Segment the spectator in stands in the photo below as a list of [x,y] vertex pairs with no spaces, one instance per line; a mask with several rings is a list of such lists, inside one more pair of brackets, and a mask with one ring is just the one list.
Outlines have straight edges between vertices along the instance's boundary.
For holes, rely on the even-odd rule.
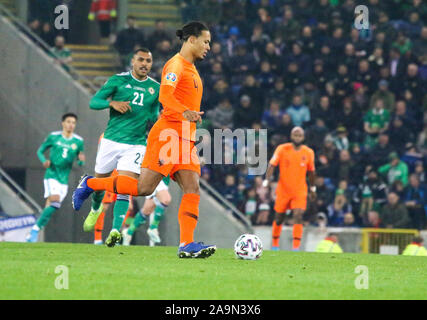
[[268,110],[264,111],[262,118],[262,125],[266,128],[271,129],[274,133],[278,129],[282,121],[282,117],[284,113],[284,112],[280,110],[280,106],[279,101],[275,100],[271,100],[270,106]]
[[334,128],[335,130],[336,121],[336,117],[333,111],[330,106],[330,101],[328,96],[324,95],[325,96],[320,97],[320,102],[318,107],[313,111],[312,116],[313,119],[322,119],[327,127],[331,132]]
[[400,160],[398,155],[396,152],[392,152],[389,156],[389,163],[382,166],[378,169],[378,173],[386,179],[388,185],[390,185],[397,180],[401,181],[404,187],[408,182],[408,167],[405,163]]
[[346,213],[351,213],[352,207],[345,196],[343,190],[337,190],[333,204],[330,204],[327,209],[328,215],[328,226],[338,227],[343,226],[344,222],[344,217]]
[[269,225],[270,220],[270,208],[269,204],[265,203],[261,203],[258,208],[258,211],[256,219],[256,225]]
[[413,63],[412,63],[408,65],[406,73],[400,86],[400,92],[401,94],[406,90],[410,91],[416,98],[417,96],[416,100],[419,104],[421,101],[422,96],[425,92],[425,86],[419,76],[419,68],[417,64]]
[[400,153],[403,153],[405,150],[405,146],[409,141],[413,139],[413,135],[410,129],[404,125],[404,118],[401,116],[395,115],[391,122],[389,130],[390,141],[394,149]]
[[272,133],[278,135],[279,135],[281,140],[284,142],[290,141],[290,133],[294,126],[292,122],[292,120],[289,114],[287,113],[283,113],[281,117],[281,122],[277,129]]
[[308,143],[310,147],[314,148],[314,150],[320,150],[323,144],[325,138],[329,131],[325,124],[324,120],[321,118],[315,118],[315,123],[307,129],[307,143]]
[[353,174],[353,164],[350,153],[348,150],[341,150],[339,156],[339,162],[334,165],[334,173],[333,177],[335,181],[339,181],[344,180],[350,182],[351,184],[355,178],[356,180],[356,178]]
[[233,115],[234,111],[231,104],[229,97],[224,97],[221,101],[219,105],[214,108],[214,109],[207,112],[206,118],[211,121],[213,129],[233,129]]
[[393,192],[389,192],[387,199],[387,203],[382,207],[380,215],[382,222],[386,228],[408,228],[410,224],[410,220],[407,209],[404,204],[399,202],[399,196]]
[[[127,28],[123,29],[118,32],[116,40],[114,46],[119,53],[123,69],[127,68],[128,59],[128,55],[134,50],[135,46],[143,47],[145,44],[145,37],[143,32],[137,28],[136,23],[136,18],[130,15],[127,18]],[[153,48],[149,48],[154,51]]]
[[256,192],[254,188],[249,188],[251,189],[246,189],[245,201],[241,210],[246,216],[250,218],[252,223],[255,224],[256,220],[257,207],[258,207],[257,201],[257,197]]
[[285,106],[289,105],[290,101],[289,97],[290,95],[290,90],[285,87],[285,83],[282,76],[275,79],[274,86],[273,88],[269,90],[268,94],[266,96],[267,100],[266,103],[269,104],[272,99],[279,101],[280,101],[281,105]]
[[333,194],[332,190],[325,185],[325,181],[324,177],[318,176],[317,176],[315,180],[315,185],[317,189],[316,206],[316,211],[319,212],[326,212],[327,210],[327,206],[332,202],[333,198]]
[[60,64],[64,69],[68,71],[69,69],[69,65],[71,64],[72,60],[71,52],[72,51],[67,48],[65,48],[65,39],[63,36],[59,35],[55,38],[55,45],[51,50],[56,62]]
[[117,15],[117,7],[116,0],[92,0],[90,11],[88,18],[90,21],[97,20],[98,22],[100,32],[101,40],[100,40],[102,44],[109,44],[109,38],[111,31],[111,22],[116,19]]
[[[161,42],[165,40],[172,41],[172,39],[166,30],[166,26],[165,23],[166,22],[161,19],[157,19],[155,22],[154,30],[150,35],[147,40],[147,45],[149,49],[154,51],[157,50],[157,45]],[[142,41],[143,43],[143,38]],[[140,39],[139,42],[141,41]]]
[[369,211],[367,218],[367,220],[363,222],[363,226],[367,228],[383,228],[379,212],[374,210],[371,211]]
[[238,192],[236,184],[235,176],[231,174],[228,174],[225,178],[225,185],[224,187],[220,189],[221,194],[225,197],[224,198],[231,202],[233,205],[237,206],[238,198]]
[[300,33],[301,25],[294,17],[293,11],[291,7],[287,7],[284,12],[282,17],[276,18],[276,27],[275,29],[276,35],[280,35],[284,37],[284,41],[288,43],[295,41]]
[[378,82],[378,86],[379,90],[375,91],[370,100],[370,104],[372,108],[374,107],[377,100],[379,99],[383,100],[385,109],[386,109],[390,112],[394,111],[395,99],[395,95],[391,92],[388,89],[388,81],[386,80],[381,80]]
[[34,19],[29,22],[28,26],[31,31],[38,36],[42,35],[41,34],[41,24],[39,19]]
[[336,147],[338,151],[347,150],[351,149],[350,148],[350,142],[348,138],[348,133],[346,128],[342,126],[339,126],[336,131],[336,135],[334,139],[334,142]]
[[390,145],[389,138],[388,134],[384,133],[381,133],[378,138],[378,142],[369,152],[369,161],[373,166],[377,168],[387,163],[388,155],[389,157],[390,153],[394,151],[393,147]]
[[406,192],[405,203],[407,209],[412,223],[411,227],[419,230],[424,229],[426,222],[427,195],[427,191],[423,185],[421,185],[418,176],[415,174],[411,174],[408,187]]
[[235,108],[233,117],[233,121],[235,128],[251,128],[254,123],[259,119],[258,109],[253,105],[250,96],[244,95],[240,98],[240,102],[237,108]]
[[379,210],[385,203],[387,199],[387,186],[379,177],[377,172],[371,166],[367,166],[365,174],[363,178],[363,182],[358,185],[356,196],[354,200],[358,204],[359,210],[359,218],[363,220],[363,221],[367,221],[368,213],[373,210]]
[[388,110],[384,109],[384,102],[382,99],[378,99],[375,104],[373,108],[366,113],[364,117],[365,144],[366,148],[370,149],[376,145],[378,134],[385,132],[389,126],[390,114]]
[[51,27],[51,24],[47,22],[44,22],[41,29],[40,36],[41,39],[44,40],[49,47],[53,47],[55,43],[55,34]]
[[286,110],[286,112],[291,116],[292,122],[295,126],[303,126],[311,120],[310,113],[310,111],[307,106],[303,105],[302,102],[302,96],[297,94],[293,96],[293,100],[292,103]]
[[353,213],[349,212],[347,212],[344,216],[343,227],[359,227],[359,226],[356,222]]

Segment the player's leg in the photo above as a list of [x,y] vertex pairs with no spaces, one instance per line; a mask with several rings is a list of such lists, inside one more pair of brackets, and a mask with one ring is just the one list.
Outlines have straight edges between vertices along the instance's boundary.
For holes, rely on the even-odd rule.
[[293,214],[293,218],[294,222],[293,227],[293,231],[292,233],[293,237],[292,250],[299,251],[303,234],[303,214],[306,209],[307,205],[307,194],[301,194],[292,199],[291,203],[291,207]]
[[60,183],[54,179],[48,179],[44,180],[45,192],[45,198],[47,198],[46,204],[38,219],[35,224],[26,238],[27,242],[38,242],[38,237],[39,231],[43,229],[47,225],[50,220],[52,216],[60,207],[62,202],[66,195],[68,190],[68,186]]
[[166,185],[164,189],[159,190],[160,189],[158,188],[163,188],[164,182],[162,181],[156,190],[158,190],[155,195],[153,199],[155,204],[155,208],[154,213],[150,218],[150,225],[147,231],[148,236],[149,234],[150,240],[153,244],[162,242],[159,235],[158,228],[159,224],[162,219],[164,215],[165,210],[171,202],[171,197]]
[[146,222],[149,216],[149,215],[153,213],[155,208],[155,204],[153,199],[148,199],[148,197],[145,201],[143,206],[141,210],[137,212],[137,213],[134,220],[128,229],[124,237],[124,245],[130,245],[130,243],[135,232],[140,226]]
[[[97,191],[92,194],[92,201],[91,210],[85,220],[83,226],[84,232],[90,232],[94,231],[97,222],[101,214],[104,212],[103,203],[104,200],[108,201],[108,199],[105,199],[106,191]],[[95,173],[95,177],[102,178],[109,177],[111,174],[111,172],[103,174],[104,173]],[[112,197],[112,194],[107,195],[108,198]],[[103,229],[103,222],[102,227]]]
[[[113,217],[112,228],[108,237],[105,243],[107,246],[112,247],[117,243],[120,242],[122,237],[120,231],[125,217],[129,207],[130,196],[126,194],[117,194],[117,199],[114,206],[113,213]],[[139,175],[131,171],[118,170],[119,176],[125,176],[130,177],[137,180]]]
[[174,178],[182,188],[183,194],[178,214],[178,218],[180,229],[180,243],[178,251],[178,256],[181,258],[205,258],[210,256],[216,252],[216,246],[212,245],[205,245],[202,243],[198,243],[194,242],[194,232],[198,222],[200,197],[199,188],[199,173],[192,170],[180,170],[174,173]]
[[96,222],[94,229],[94,244],[103,244],[102,235],[104,224],[105,213],[107,212],[112,202],[107,202],[103,201],[102,206],[102,212],[99,216]]
[[284,191],[278,190],[277,196],[274,207],[275,213],[275,218],[273,222],[272,229],[272,250],[278,251],[280,247],[279,242],[280,244],[280,237],[286,216],[286,212],[289,206],[289,199]]

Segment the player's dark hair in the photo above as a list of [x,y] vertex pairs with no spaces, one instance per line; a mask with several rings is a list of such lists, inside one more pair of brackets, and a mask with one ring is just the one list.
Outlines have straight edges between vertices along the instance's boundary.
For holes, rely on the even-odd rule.
[[75,118],[76,122],[78,119],[78,118],[76,114],[69,112],[71,113],[67,113],[62,116],[62,122],[66,120],[68,117],[72,117]]
[[140,48],[139,48],[134,51],[134,55],[138,53],[139,52],[149,53],[151,52],[148,48],[142,47]]
[[208,27],[203,23],[198,21],[191,21],[184,25],[182,28],[177,30],[176,33],[177,36],[180,40],[187,41],[190,36],[192,36],[199,37],[202,33],[202,31],[209,31]]

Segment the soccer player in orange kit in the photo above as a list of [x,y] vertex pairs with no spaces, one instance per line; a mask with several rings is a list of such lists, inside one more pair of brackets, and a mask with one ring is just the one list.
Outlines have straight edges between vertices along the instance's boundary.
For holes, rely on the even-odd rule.
[[84,175],[73,195],[73,206],[77,211],[92,192],[103,190],[138,196],[146,196],[152,194],[156,187],[165,176],[170,175],[179,185],[184,192],[178,214],[178,219],[180,227],[180,242],[178,253],[179,258],[207,258],[216,252],[216,245],[205,245],[201,242],[194,242],[193,238],[199,214],[199,204],[200,200],[199,187],[200,165],[194,145],[195,141],[196,122],[202,122],[201,117],[204,112],[200,112],[200,107],[203,91],[203,84],[194,63],[205,58],[210,48],[211,36],[208,28],[202,22],[189,22],[175,33],[183,42],[181,50],[166,63],[163,69],[160,90],[159,100],[162,104],[164,109],[159,119],[152,128],[148,136],[146,153],[143,160],[141,172],[139,180],[132,177],[121,175],[116,177],[96,178]]
[[286,211],[289,209],[293,211],[293,218],[294,222],[293,229],[293,251],[299,251],[303,232],[302,216],[307,206],[307,189],[306,176],[308,176],[310,187],[310,198],[315,200],[316,194],[316,188],[314,185],[315,176],[314,151],[310,148],[302,144],[304,140],[304,130],[300,127],[295,127],[291,132],[291,143],[282,144],[277,147],[267,169],[266,178],[262,185],[267,186],[274,172],[275,167],[279,166],[280,174],[276,192],[276,200],[274,209],[276,213],[272,229],[272,250],[279,250],[279,242]]

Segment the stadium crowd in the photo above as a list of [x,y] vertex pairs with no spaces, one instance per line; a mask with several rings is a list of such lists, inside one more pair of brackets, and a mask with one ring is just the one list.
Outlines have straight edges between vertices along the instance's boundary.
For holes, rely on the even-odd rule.
[[[305,218],[311,224],[326,223],[330,226],[411,228],[424,229],[426,225],[427,202],[425,169],[427,162],[427,15],[427,3],[418,0],[368,1],[370,30],[358,30],[354,27],[356,2],[352,0],[319,0],[315,1],[273,0],[210,0],[201,2],[182,0],[181,5],[184,21],[198,19],[208,23],[213,33],[212,49],[208,58],[199,65],[205,82],[205,90],[203,106],[206,112],[205,125],[208,129],[268,128],[268,158],[279,144],[289,141],[290,129],[297,124],[306,130],[306,144],[315,150],[318,199],[310,203]],[[250,216],[255,224],[270,224],[272,220],[272,202],[275,196],[274,185],[269,189],[262,187],[262,177],[248,175],[248,168],[244,166],[205,165],[201,176],[216,187],[229,200]]]
[[[369,30],[359,30],[354,27],[356,0],[177,0],[181,8],[183,21],[200,20],[208,23],[212,34],[211,53],[198,67],[204,82],[203,108],[205,112],[203,127],[211,131],[215,129],[267,129],[268,159],[279,144],[288,142],[291,129],[297,125],[305,128],[306,144],[315,150],[317,199],[309,203],[305,218],[308,223],[318,225],[359,227],[426,228],[427,216],[426,176],[427,154],[427,5],[423,0],[368,0]],[[250,217],[254,224],[272,224],[275,183],[268,188],[262,186],[262,176],[251,175],[249,165],[206,165],[202,169],[202,178],[212,184],[222,195]],[[164,22],[159,20],[151,34],[137,28],[134,17],[129,16],[127,28],[119,31],[114,45],[120,55],[124,68],[129,62],[133,48],[143,46],[152,49],[154,60],[152,77],[159,80],[163,65],[178,48],[178,40],[166,31]],[[236,158],[236,149],[225,151],[225,157]]]

